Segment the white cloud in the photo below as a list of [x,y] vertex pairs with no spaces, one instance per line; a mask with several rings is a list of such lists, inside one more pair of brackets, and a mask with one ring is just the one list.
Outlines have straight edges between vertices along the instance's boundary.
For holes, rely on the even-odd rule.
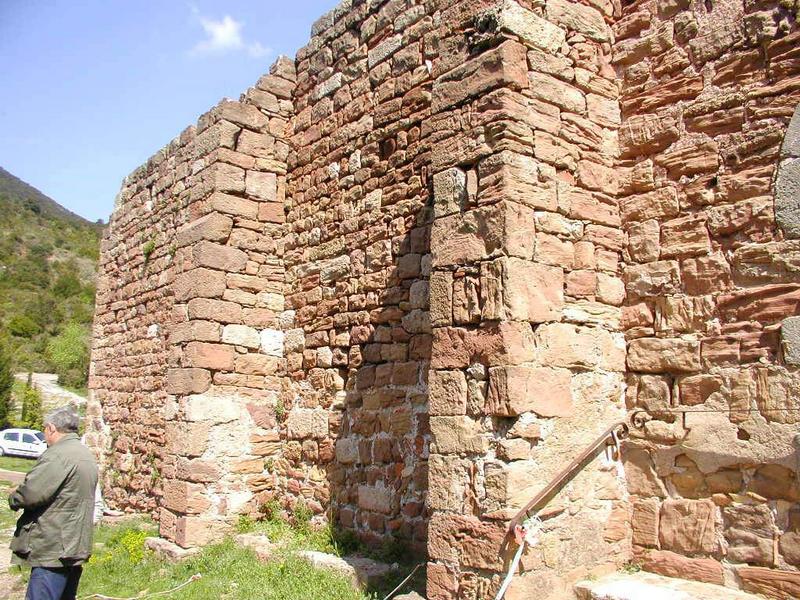
[[223,16],[221,20],[215,20],[201,15],[195,6],[190,5],[193,15],[197,18],[207,37],[198,43],[188,52],[193,56],[198,56],[243,51],[253,58],[260,58],[271,54],[273,49],[263,46],[260,42],[245,40],[242,34],[243,23],[228,15]]

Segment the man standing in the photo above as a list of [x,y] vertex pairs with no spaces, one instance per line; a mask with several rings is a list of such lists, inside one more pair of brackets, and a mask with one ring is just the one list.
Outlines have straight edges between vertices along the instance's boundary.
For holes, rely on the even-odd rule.
[[32,569],[25,600],[75,600],[83,564],[91,555],[95,493],[98,475],[97,467],[90,450],[81,443],[77,434],[79,418],[72,408],[65,407],[53,411],[44,419],[44,434],[48,448],[41,456],[22,484],[8,497],[11,510],[25,510],[18,520],[11,546],[14,564],[28,564]]

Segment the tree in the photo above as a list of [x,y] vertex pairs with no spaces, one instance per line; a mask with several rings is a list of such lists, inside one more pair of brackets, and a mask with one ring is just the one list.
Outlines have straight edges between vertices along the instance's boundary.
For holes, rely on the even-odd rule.
[[85,386],[88,376],[90,355],[89,350],[89,333],[88,328],[76,323],[70,323],[64,327],[60,334],[52,339],[47,346],[47,356],[53,365],[61,383],[66,386],[78,388]]
[[42,400],[40,392],[35,388],[30,385],[26,385],[23,392],[22,407],[22,412],[20,426],[40,430],[43,428]]
[[14,379],[12,371],[10,358],[3,347],[4,346],[0,346],[0,427],[4,428],[8,426],[12,410],[12,397],[11,393]]

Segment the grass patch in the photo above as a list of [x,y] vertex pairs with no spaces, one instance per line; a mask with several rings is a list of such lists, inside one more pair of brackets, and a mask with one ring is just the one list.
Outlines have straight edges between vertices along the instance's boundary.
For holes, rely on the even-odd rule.
[[[10,482],[4,480],[0,480],[0,533],[14,526],[18,515],[22,513],[13,512],[8,506],[8,498],[12,485]],[[0,543],[5,543],[5,538],[0,534]]]
[[231,540],[206,547],[200,554],[178,564],[172,564],[159,560],[143,546],[144,538],[152,533],[149,527],[139,524],[113,528],[99,528],[97,539],[99,548],[85,567],[79,591],[80,596],[95,593],[125,597],[168,590],[183,583],[197,572],[203,577],[169,596],[176,600],[204,600],[210,598],[225,598],[245,600],[368,600],[369,598],[353,588],[346,579],[318,570],[287,552],[267,564],[259,562],[252,551],[235,546]]
[[[242,518],[237,529],[241,532],[262,533],[281,546],[270,563],[261,563],[251,550],[237,547],[231,539],[204,548],[201,553],[181,563],[173,564],[162,560],[144,547],[144,538],[157,534],[157,527],[149,520],[130,521],[120,525],[96,527],[94,535],[94,554],[85,566],[78,595],[85,596],[96,593],[116,597],[129,597],[172,589],[184,583],[195,573],[202,574],[200,579],[169,595],[170,600],[207,600],[213,598],[232,600],[381,600],[412,568],[405,568],[381,584],[380,589],[364,593],[354,588],[347,579],[329,572],[315,569],[295,554],[297,550],[315,550],[337,554],[350,554],[352,541],[345,535],[339,542],[329,527],[316,528],[301,514],[292,516],[291,524],[276,515],[260,522]],[[17,515],[6,508],[6,497],[11,484],[0,482],[0,529],[8,530],[14,524]],[[403,591],[424,589],[424,569],[420,569]],[[19,572],[24,582],[28,574],[23,570]]]
[[33,468],[37,459],[7,456],[0,456],[0,469],[28,473]]
[[[317,527],[311,525],[309,516],[300,504],[299,510],[296,506],[287,520],[281,518],[278,506],[268,506],[266,512],[267,518],[260,520],[254,520],[247,516],[241,516],[236,528],[239,533],[254,533],[266,535],[270,542],[281,545],[283,555],[298,550],[314,550],[342,557],[355,555],[368,557],[381,562],[390,563],[398,563],[398,570],[385,578],[377,588],[369,590],[374,595],[366,597],[382,598],[408,576],[420,562],[420,556],[410,553],[405,545],[399,541],[388,538],[379,547],[368,547],[361,543],[352,530],[336,530],[329,525]],[[403,594],[412,590],[425,594],[425,569],[420,567],[403,587]]]

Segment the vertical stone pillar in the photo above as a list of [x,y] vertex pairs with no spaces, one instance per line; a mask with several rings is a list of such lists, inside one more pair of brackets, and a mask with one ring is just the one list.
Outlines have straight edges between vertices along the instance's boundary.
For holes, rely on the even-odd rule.
[[283,214],[288,132],[294,76],[294,62],[280,58],[268,74],[238,102],[224,101],[200,118],[195,148],[196,184],[191,190],[195,218],[178,230],[175,248],[178,273],[174,282],[174,321],[169,338],[171,349],[165,388],[173,400],[168,404],[166,433],[168,458],[165,462],[160,534],[184,546],[203,544],[217,536],[233,518],[259,502],[253,495],[271,487],[265,465],[267,456],[277,453],[278,427],[275,414],[285,370],[283,344],[283,267],[279,242]]
[[[552,1],[533,11],[509,0],[475,12],[462,4],[441,17],[458,24],[434,68],[432,108],[434,213],[430,297],[433,342],[429,388],[432,439],[428,502],[432,513],[429,536],[428,599],[489,598],[496,593],[515,547],[502,548],[508,520],[608,425],[621,417],[626,345],[619,331],[619,310],[625,292],[617,272],[622,236],[613,190],[613,162],[618,111],[610,73],[603,59],[610,33],[600,12],[580,4]],[[578,577],[607,568],[627,556],[624,493],[613,473],[599,472],[594,464],[541,511],[547,521],[541,544],[528,550],[508,598],[566,594]]]

